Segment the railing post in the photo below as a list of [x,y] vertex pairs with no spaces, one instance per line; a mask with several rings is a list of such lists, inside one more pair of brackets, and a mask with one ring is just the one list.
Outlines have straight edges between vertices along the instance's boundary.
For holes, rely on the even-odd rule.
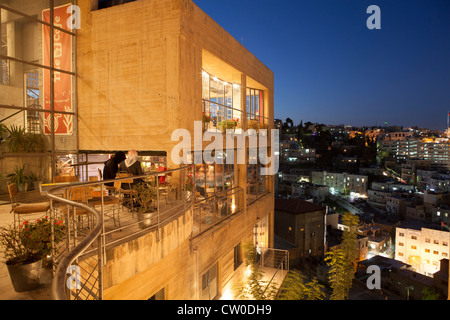
[[156,177],[156,181],[157,201],[156,199],[157,203],[157,241],[159,241],[160,225],[160,210],[159,193],[159,175],[158,173]]
[[104,215],[104,185],[105,184],[101,183],[101,216],[102,222],[102,234],[101,236],[102,240],[101,244],[103,244],[103,250],[101,251],[102,253],[103,258],[101,259],[102,263],[101,266],[102,268],[105,264],[106,266],[106,249],[105,242],[106,244],[105,237],[105,227],[104,220],[105,222]]
[[104,230],[101,235],[98,238],[98,255],[99,259],[98,260],[98,270],[99,296],[99,300],[103,300],[103,265],[104,261],[103,256],[104,251],[103,251],[105,247],[103,239],[104,235]]

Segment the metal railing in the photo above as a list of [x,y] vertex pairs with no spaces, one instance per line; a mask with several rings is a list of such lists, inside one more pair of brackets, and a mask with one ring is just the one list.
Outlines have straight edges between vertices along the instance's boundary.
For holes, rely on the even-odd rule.
[[256,182],[248,184],[247,187],[247,205],[249,205],[260,199],[264,196],[272,192],[269,188],[269,184],[271,180],[272,176],[263,176],[265,177],[260,177]]
[[272,295],[277,293],[269,292],[271,288],[275,285],[279,287],[284,279],[285,275],[289,272],[289,252],[286,250],[275,249],[269,248],[265,248],[261,256],[260,262],[260,266],[270,268],[277,269],[269,281],[264,290],[263,295]]
[[[186,182],[192,169],[192,165],[176,169],[139,176],[118,178],[113,180],[97,181],[82,183],[59,184],[52,186],[43,186],[49,190],[41,192],[50,199],[51,210],[50,214],[52,219],[64,221],[64,235],[61,242],[53,241],[53,250],[52,257],[54,268],[54,277],[52,285],[52,292],[53,298],[58,300],[71,299],[103,299],[103,268],[106,264],[106,248],[119,244],[141,235],[160,228],[193,207],[194,194],[188,190]],[[127,188],[122,189],[119,183],[131,186],[130,178],[134,181],[141,181],[154,191],[151,195],[153,213],[144,212],[135,207],[133,199],[136,195],[129,192]],[[162,181],[163,177],[171,177],[170,182]],[[107,183],[115,183],[115,187],[104,185]],[[130,208],[125,210],[126,205]]]
[[241,203],[243,195],[243,190],[239,187],[234,188],[218,192],[211,196],[206,198],[198,199],[197,200],[194,205],[194,227],[193,234],[195,235],[203,232],[218,224],[229,217],[235,214],[241,210]]

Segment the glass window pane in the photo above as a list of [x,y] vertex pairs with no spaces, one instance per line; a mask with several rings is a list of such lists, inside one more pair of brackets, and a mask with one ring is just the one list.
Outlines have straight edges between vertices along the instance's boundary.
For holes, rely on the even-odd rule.
[[203,72],[202,75],[202,95],[203,99],[209,100],[209,90],[210,86],[209,79],[209,75],[205,72]]
[[215,102],[215,104],[218,100],[217,101],[218,95],[218,82],[217,78],[211,77],[210,78],[210,101]]
[[237,85],[239,84],[234,84],[233,87],[233,108],[238,110],[242,110],[241,107],[241,86]]
[[224,85],[225,103],[223,104],[228,107],[232,107],[233,95],[233,89],[231,84],[227,83],[225,83]]
[[254,113],[257,117],[260,113],[259,112],[259,106],[260,108],[259,104],[260,100],[259,102],[259,95],[260,91],[259,90],[255,90],[254,101],[255,105],[254,109]]
[[221,105],[223,105],[225,104],[224,97],[224,83],[222,81],[218,80],[217,83],[217,103]]
[[249,115],[251,112],[251,94],[250,89],[245,90],[247,91],[246,96],[246,100],[247,114]]
[[260,91],[260,104],[259,102],[260,110],[260,115],[264,117],[265,116],[264,107],[264,92],[262,91]]

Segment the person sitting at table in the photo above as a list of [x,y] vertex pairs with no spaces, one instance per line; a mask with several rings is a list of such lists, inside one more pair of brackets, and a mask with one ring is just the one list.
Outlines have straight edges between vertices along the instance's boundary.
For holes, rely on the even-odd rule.
[[[126,173],[132,176],[139,176],[144,175],[144,173],[142,169],[141,163],[138,159],[138,152],[135,150],[130,150],[127,154],[127,158],[119,164],[119,172]],[[142,179],[134,179],[133,184],[134,185],[142,181]]]
[[[116,175],[119,169],[119,164],[126,159],[126,156],[124,152],[120,151],[116,152],[114,156],[112,157],[107,161],[105,163],[103,171],[103,180],[108,180],[117,178],[116,177]],[[112,182],[110,183],[106,183],[105,185],[113,187],[114,183]]]

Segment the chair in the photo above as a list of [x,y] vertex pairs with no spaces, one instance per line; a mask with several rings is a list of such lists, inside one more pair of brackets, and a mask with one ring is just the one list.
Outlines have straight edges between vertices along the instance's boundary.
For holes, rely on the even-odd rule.
[[[113,186],[109,186],[105,185],[105,187],[108,191],[109,195],[117,195],[116,192],[116,188]],[[103,180],[103,176],[102,172],[100,168],[98,168],[99,177],[99,181],[102,181]]]
[[[88,202],[89,204],[94,206],[94,207],[98,206],[102,206],[102,202],[104,207],[103,209],[105,216],[109,214],[110,211],[112,211],[112,217],[114,224],[115,227],[116,225],[116,220],[118,225],[120,228],[120,197],[114,194],[112,195],[103,195],[103,201],[101,195],[99,196],[92,197]],[[104,206],[110,206],[112,207],[107,210]],[[116,215],[116,205],[117,207],[117,218]],[[105,189],[108,190],[108,188]]]
[[[81,224],[82,227],[84,227],[83,221],[83,217],[87,217],[88,223],[88,227],[93,227],[93,220],[91,224],[91,212],[86,209],[68,205],[62,205],[60,208],[63,214],[68,216],[72,216],[74,222],[75,232],[78,228],[78,224]],[[65,194],[62,196],[65,198],[72,201],[83,203],[83,204],[93,206],[88,202],[91,197],[90,192],[90,187],[74,187],[66,190]]]
[[[134,212],[135,209],[134,202],[136,200],[135,196],[137,195],[137,191],[133,189],[132,188],[131,184],[133,183],[133,179],[131,178],[132,179],[128,179],[120,181],[116,181],[114,182],[114,186],[117,191],[118,192],[121,204],[124,206],[130,205],[131,207],[131,212]],[[126,174],[122,174],[118,173],[118,178],[128,177],[131,175]],[[128,184],[129,189],[126,189],[122,188],[122,184]]]
[[[160,176],[159,175],[159,179],[158,184],[159,182],[159,189],[158,187],[159,194],[165,198],[166,204],[168,204],[169,200],[169,191],[171,190],[171,186],[170,185],[166,179],[169,174],[170,177],[171,173],[168,174],[164,174]],[[158,172],[163,172],[167,171],[167,167],[163,167],[161,165],[158,169]]]
[[21,203],[17,203],[17,187],[15,183],[8,183],[8,190],[12,206],[11,212],[15,213],[14,214],[14,227],[16,227],[16,218],[17,220],[17,228],[20,224],[20,218],[22,215],[42,213],[47,214],[50,209],[50,202],[48,201],[43,202]]
[[[164,174],[159,177],[159,184],[165,184],[166,182],[166,175]],[[167,168],[165,167],[160,166],[158,169],[158,172],[163,172],[167,171]]]

